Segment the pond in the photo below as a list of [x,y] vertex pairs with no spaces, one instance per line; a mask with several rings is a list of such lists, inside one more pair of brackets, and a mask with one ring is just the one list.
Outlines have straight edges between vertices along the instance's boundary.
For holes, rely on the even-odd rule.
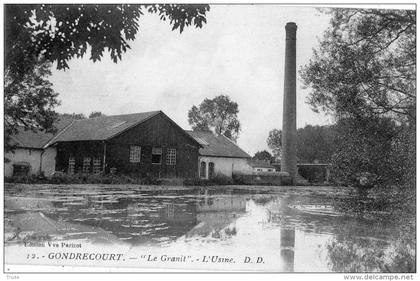
[[[222,270],[247,270],[283,272],[382,272],[392,270],[386,266],[395,261],[395,241],[398,241],[402,225],[394,221],[379,219],[375,213],[362,217],[352,216],[343,212],[336,203],[337,198],[351,198],[363,200],[357,192],[351,188],[329,187],[280,187],[261,190],[257,187],[245,190],[233,187],[222,189],[209,187],[175,191],[145,191],[135,186],[115,185],[61,185],[7,186],[5,193],[5,240],[6,264],[57,264],[80,265],[81,261],[62,254],[67,252],[120,253],[122,259],[110,261],[87,260],[81,265],[94,266],[116,266],[129,267]],[[57,249],[51,249],[50,242],[60,242]],[[36,258],[31,257],[32,252],[37,254]]]

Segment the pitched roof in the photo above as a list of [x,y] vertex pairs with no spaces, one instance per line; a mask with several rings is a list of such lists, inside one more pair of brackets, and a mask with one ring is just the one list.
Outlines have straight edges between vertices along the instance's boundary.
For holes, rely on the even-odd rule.
[[226,137],[222,135],[216,135],[211,132],[207,132],[187,131],[188,135],[189,134],[200,143],[204,147],[199,149],[199,154],[203,156],[228,157],[231,158],[250,158],[250,155],[245,152],[241,148],[231,141]]
[[78,141],[101,140],[105,140],[117,135],[132,127],[137,125],[162,112],[160,111],[147,112],[130,114],[109,116],[99,117],[86,119],[76,120],[69,126],[57,134],[49,143],[50,144],[62,141]]
[[[35,148],[42,149],[47,142],[55,136],[51,133],[47,133],[42,131],[35,132],[31,130],[26,130],[22,127],[17,127],[18,133],[14,135],[10,136],[11,140],[11,145],[23,148]],[[73,121],[70,119],[59,119],[54,125],[59,132]]]

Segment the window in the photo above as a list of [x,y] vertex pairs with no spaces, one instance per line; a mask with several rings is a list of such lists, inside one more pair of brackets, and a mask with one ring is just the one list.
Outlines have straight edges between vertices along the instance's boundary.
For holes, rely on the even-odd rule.
[[167,150],[166,161],[166,165],[176,165],[176,149],[172,148],[168,148]]
[[83,160],[83,173],[90,173],[91,167],[91,157],[84,157]]
[[152,164],[161,164],[162,152],[162,148],[160,147],[153,147],[152,150]]
[[215,173],[214,168],[215,168],[215,164],[212,162],[210,162],[208,167],[209,171],[208,172],[208,176],[209,178],[213,178]]
[[130,147],[130,152],[129,161],[132,163],[139,163],[141,158],[141,148],[140,146],[132,145]]
[[93,157],[93,173],[96,174],[100,173],[101,171],[101,161],[99,157],[95,157],[94,159]]
[[18,163],[13,165],[13,177],[20,176],[25,176],[29,175],[30,169],[30,164],[28,163]]
[[206,164],[205,162],[201,162],[200,167],[200,177],[202,178],[206,178]]
[[258,168],[257,171],[261,171],[263,170]]
[[70,174],[74,174],[75,170],[75,158],[71,156],[72,157],[69,157],[68,169],[68,173]]

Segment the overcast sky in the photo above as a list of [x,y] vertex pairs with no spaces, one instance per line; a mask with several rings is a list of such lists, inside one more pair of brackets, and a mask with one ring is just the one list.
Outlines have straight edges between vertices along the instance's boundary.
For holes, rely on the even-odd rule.
[[[270,129],[282,127],[282,110],[285,40],[285,24],[291,20],[297,23],[297,69],[306,64],[312,55],[312,48],[317,46],[318,39],[328,26],[329,17],[321,14],[314,8],[261,5],[257,6],[244,5],[224,6],[212,6],[207,18],[207,23],[202,29],[188,28],[182,33],[172,31],[168,23],[160,21],[156,15],[145,15],[140,21],[140,31],[135,41],[130,42],[131,49],[124,54],[122,60],[116,64],[111,61],[108,54],[100,62],[94,63],[87,58],[69,61],[70,70],[53,72],[51,79],[62,103],[58,110],[62,113],[83,113],[87,115],[93,111],[100,111],[108,115],[124,114],[156,110],[161,110],[185,129],[190,129],[187,119],[188,110],[194,105],[198,105],[206,98],[212,98],[221,94],[229,95],[239,106],[239,119],[242,126],[238,141],[239,146],[252,155],[257,151],[267,149],[266,141]],[[297,126],[302,127],[308,124],[327,124],[331,120],[323,114],[314,113],[305,102],[309,90],[303,90],[298,78],[297,85]]]

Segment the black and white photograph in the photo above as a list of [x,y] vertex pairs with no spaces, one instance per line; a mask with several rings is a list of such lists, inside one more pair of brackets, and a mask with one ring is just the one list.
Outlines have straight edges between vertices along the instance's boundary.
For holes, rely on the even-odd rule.
[[26,273],[124,272],[139,273],[173,272],[242,273],[280,273],[288,279],[303,273],[326,274],[339,280],[382,280],[378,274],[396,274],[394,280],[414,280],[416,272],[416,5],[245,4],[133,3],[5,3],[3,7],[3,181],[3,273],[9,280]]

